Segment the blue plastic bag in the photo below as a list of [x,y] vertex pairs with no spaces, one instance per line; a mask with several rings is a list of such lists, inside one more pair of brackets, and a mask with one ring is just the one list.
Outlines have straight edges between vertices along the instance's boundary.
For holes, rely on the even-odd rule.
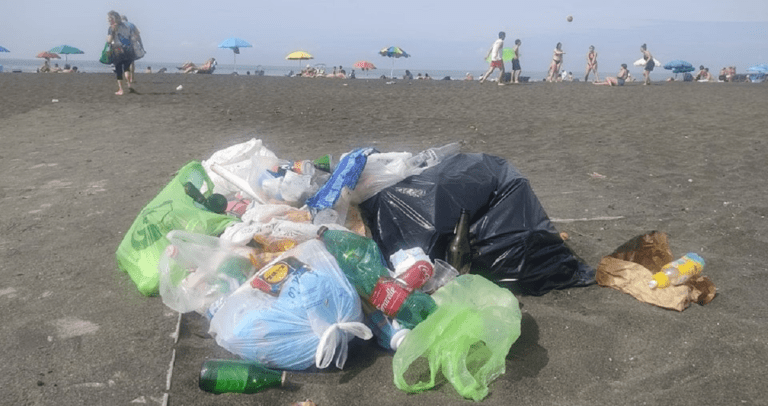
[[249,360],[255,361],[272,368],[295,370],[304,370],[314,365],[320,368],[328,367],[333,360],[338,368],[342,368],[347,358],[348,342],[355,336],[368,340],[373,336],[370,329],[364,325],[359,295],[346,278],[333,257],[319,240],[310,240],[288,251],[260,270],[227,298],[213,315],[209,332],[215,335],[218,344],[229,351]]

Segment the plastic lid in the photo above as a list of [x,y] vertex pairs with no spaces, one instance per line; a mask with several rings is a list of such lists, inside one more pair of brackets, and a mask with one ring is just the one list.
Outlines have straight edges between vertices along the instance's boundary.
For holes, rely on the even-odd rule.
[[404,339],[406,337],[407,333],[411,331],[410,329],[402,329],[398,331],[392,336],[392,337],[390,341],[390,347],[394,350],[396,351],[399,347]]

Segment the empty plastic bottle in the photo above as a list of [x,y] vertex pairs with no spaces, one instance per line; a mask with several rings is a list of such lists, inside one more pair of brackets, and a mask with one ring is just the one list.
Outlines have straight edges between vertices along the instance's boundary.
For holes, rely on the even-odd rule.
[[428,168],[436,165],[447,158],[460,152],[461,144],[456,142],[439,147],[430,148],[419,153],[408,159],[406,163],[409,167],[422,168],[420,167]]
[[436,310],[436,304],[430,296],[420,291],[415,291],[405,283],[390,276],[378,246],[373,240],[348,231],[330,230],[324,226],[318,230],[318,236],[324,243],[327,249],[336,259],[341,269],[355,288],[360,296],[388,316],[395,318],[404,328],[413,328]]
[[684,283],[693,276],[700,274],[705,266],[705,260],[695,253],[688,253],[683,257],[664,266],[661,271],[653,275],[653,279],[648,283],[651,289],[668,287],[672,285],[679,285]]
[[203,363],[199,379],[199,389],[216,394],[232,392],[237,393],[255,393],[271,387],[281,386],[285,381],[285,372],[269,369],[257,363],[241,360],[208,360]]

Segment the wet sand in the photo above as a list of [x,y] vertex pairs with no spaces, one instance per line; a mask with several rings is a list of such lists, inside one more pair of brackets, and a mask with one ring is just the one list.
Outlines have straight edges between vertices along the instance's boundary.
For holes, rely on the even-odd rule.
[[449,383],[419,395],[407,395],[393,386],[391,355],[368,343],[354,344],[344,370],[287,374],[292,386],[252,395],[209,395],[196,388],[200,364],[207,358],[230,356],[207,335],[207,322],[192,314],[183,315],[176,341],[178,314],[165,307],[159,297],[144,297],[116,266],[114,252],[137,214],[187,161],[207,159],[215,151],[256,136],[282,159],[311,159],[327,153],[337,156],[359,146],[373,146],[383,152],[420,150],[458,140],[466,141],[464,151],[502,156],[529,178],[534,191],[559,230],[570,234],[570,248],[591,266],[629,239],[652,230],[667,231],[674,256],[696,251],[708,261],[704,273],[718,286],[718,295],[708,306],[693,305],[682,313],[656,308],[615,290],[594,286],[551,292],[540,297],[522,296],[522,335],[509,352],[506,373],[493,382],[484,404],[594,405],[599,404],[765,404],[764,376],[768,375],[768,324],[765,294],[768,289],[768,204],[765,197],[768,116],[765,109],[768,85],[741,83],[633,83],[617,88],[580,83],[537,83],[501,87],[473,82],[348,80],[214,75],[138,74],[137,94],[115,97],[116,83],[110,74],[52,75],[0,73],[0,294],[4,371],[0,379],[8,404],[45,405],[111,404],[230,405],[286,405],[309,398],[319,405],[466,405]]

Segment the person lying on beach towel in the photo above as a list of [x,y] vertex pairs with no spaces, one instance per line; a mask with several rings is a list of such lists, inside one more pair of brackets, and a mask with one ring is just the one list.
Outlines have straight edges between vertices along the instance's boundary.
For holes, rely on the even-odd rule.
[[191,62],[186,62],[180,67],[177,68],[185,73],[191,73],[212,74],[214,71],[217,63],[215,58],[209,58],[202,66],[198,66]]

